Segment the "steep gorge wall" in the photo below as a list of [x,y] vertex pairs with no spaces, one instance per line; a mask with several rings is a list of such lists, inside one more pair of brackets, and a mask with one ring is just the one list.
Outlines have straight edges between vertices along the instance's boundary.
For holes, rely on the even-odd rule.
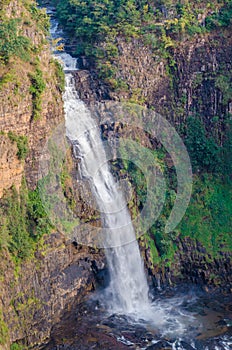
[[[28,190],[33,195],[40,178],[39,169],[40,161],[49,161],[50,156],[44,149],[46,142],[58,125],[64,122],[62,91],[64,82],[63,75],[59,66],[52,57],[46,31],[48,21],[43,11],[38,10],[36,3],[32,1],[13,0],[1,2],[1,13],[6,24],[12,20],[17,19],[17,37],[21,35],[30,39],[30,49],[23,58],[13,53],[6,62],[1,62],[0,73],[0,96],[1,100],[0,111],[0,187],[1,209],[0,252],[0,349],[9,350],[12,343],[16,342],[21,344],[24,349],[29,345],[37,345],[45,341],[49,337],[52,326],[62,316],[63,312],[83,301],[86,295],[96,287],[96,273],[104,267],[104,257],[100,252],[80,246],[69,237],[57,232],[54,227],[50,228],[51,234],[43,236],[47,229],[43,228],[38,238],[29,236],[37,233],[36,228],[44,219],[44,214],[37,216],[39,199],[31,206],[35,213],[35,217],[17,217],[26,214],[25,210],[9,212],[11,193],[15,187],[17,195],[13,198],[12,206],[19,209],[20,204],[28,206]],[[76,211],[78,216],[90,219],[94,215],[84,202],[85,195],[89,198],[90,189],[84,187],[73,189],[76,185],[76,165],[68,152],[67,161],[69,170],[73,175],[73,180],[69,175],[63,189],[67,198],[72,190],[76,193]],[[13,239],[15,247],[23,241],[30,251],[30,255],[23,259],[9,249]],[[26,238],[21,237],[25,232],[25,223],[31,219],[31,233],[27,232]],[[16,228],[17,234],[9,224],[16,219]],[[15,233],[19,237],[12,237]]]
[[61,234],[54,233],[44,237],[43,241],[38,246],[34,258],[21,265],[16,268],[9,255],[5,252],[1,252],[0,270],[4,277],[0,284],[0,293],[1,295],[0,306],[3,312],[5,325],[7,325],[7,330],[4,343],[1,335],[1,340],[0,349],[5,350],[10,348],[10,344],[17,342],[26,349],[28,345],[38,348],[39,344],[44,343],[49,339],[52,326],[59,321],[64,312],[73,308],[78,308],[78,304],[84,301],[88,293],[96,288],[96,273],[104,267],[104,260],[101,254],[93,249],[88,249],[84,247],[75,245]]
[[[168,66],[169,62],[138,39],[132,39],[128,42],[123,38],[117,38],[117,45],[119,52],[118,58],[112,58],[112,65],[115,69],[115,81],[120,80],[124,82],[124,88],[113,89],[110,85],[99,78],[98,73],[89,60],[84,58],[80,59],[82,69],[76,73],[77,88],[82,99],[87,102],[95,100],[99,101],[109,99],[117,101],[127,101],[145,105],[152,108],[170,121],[177,127],[182,123],[183,125],[187,117],[193,115],[200,115],[207,129],[212,132],[216,127],[219,133],[225,117],[232,113],[232,109],[230,79],[232,66],[231,57],[231,39],[230,30],[225,30],[222,35],[216,31],[210,34],[201,35],[193,38],[187,38],[171,49],[174,62],[169,70]],[[218,125],[216,121],[215,116],[219,117]]]
[[[14,184],[19,189],[23,175],[26,175],[27,183],[31,188],[35,188],[38,178],[38,162],[47,138],[52,131],[63,119],[63,112],[62,99],[59,87],[59,81],[56,71],[57,67],[52,58],[50,53],[50,49],[43,30],[32,15],[29,8],[23,6],[23,2],[19,1],[12,1],[3,8],[5,18],[21,18],[21,34],[31,39],[31,44],[34,48],[28,59],[24,61],[18,57],[13,55],[10,59],[7,65],[2,65],[0,72],[2,78],[0,94],[1,99],[0,114],[1,146],[1,168],[0,195]],[[36,121],[33,117],[33,97],[30,91],[31,85],[31,76],[35,73],[36,67],[41,70],[46,87],[41,96],[41,110],[40,115]],[[19,161],[17,155],[17,148],[10,141],[7,135],[10,132],[18,136],[26,136],[29,149],[25,160]]]
[[[114,81],[99,79],[100,73],[90,59],[82,58],[81,70],[75,73],[76,87],[82,99],[87,103],[103,102],[106,106],[109,100],[122,102],[127,101],[148,106],[168,119],[179,132],[186,131],[187,119],[191,117],[201,120],[208,138],[213,138],[219,147],[222,147],[228,135],[231,116],[232,100],[231,79],[232,61],[231,40],[230,29],[225,29],[184,39],[171,49],[172,61],[171,67],[169,61],[158,57],[156,53],[139,39],[132,38],[128,40],[121,37],[117,38],[118,56],[111,59],[111,66],[115,68]],[[230,228],[218,228],[217,236],[224,236],[212,252],[207,246],[206,248],[203,237],[199,242],[199,236],[204,233],[194,226],[190,237],[182,236],[181,228],[177,229],[177,233],[171,244],[176,247],[171,256],[167,257],[163,261],[159,259],[162,254],[153,234],[149,234],[149,243],[141,241],[141,247],[151,278],[156,286],[159,279],[162,285],[185,281],[205,285],[214,289],[221,288],[229,292],[231,288],[231,241],[228,237]],[[131,137],[150,149],[157,147],[157,143],[148,139],[147,135],[132,129],[133,127],[120,125],[120,121],[115,117],[101,120],[104,138],[119,140],[124,137]],[[213,203],[211,208],[204,197],[201,204],[205,210],[209,206],[208,213],[211,217],[211,221],[220,219],[223,215],[214,216]],[[210,221],[204,230],[208,230],[207,240],[213,239],[211,235],[211,226]],[[112,88],[115,81],[124,81],[123,88]],[[206,221],[205,228],[210,217],[202,215],[202,222]],[[197,184],[203,188],[198,191],[204,191],[204,182]],[[154,242],[156,247],[149,247],[151,242],[150,237]],[[122,173],[119,163],[118,170],[119,178]],[[197,203],[196,197],[191,203]],[[200,205],[194,209],[199,211]],[[199,170],[196,170],[195,180]],[[213,161],[213,154],[209,161]],[[163,240],[167,239],[163,233]],[[207,173],[207,167],[203,172]]]

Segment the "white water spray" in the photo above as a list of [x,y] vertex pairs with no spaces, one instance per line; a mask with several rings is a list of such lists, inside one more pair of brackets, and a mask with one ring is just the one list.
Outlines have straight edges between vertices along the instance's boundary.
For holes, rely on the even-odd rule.
[[[111,280],[109,289],[112,298],[111,305],[114,311],[120,311],[126,313],[136,313],[142,309],[146,309],[149,307],[148,292],[148,287],[144,271],[143,264],[128,210],[122,194],[109,170],[103,145],[98,127],[84,103],[78,98],[71,73],[66,73],[66,87],[64,95],[64,105],[66,120],[66,132],[68,137],[78,149],[78,153],[81,158],[81,169],[82,175],[88,178],[93,192],[101,212],[101,218],[106,231],[105,245],[112,248],[105,249],[110,273]],[[65,66],[66,58],[70,61],[70,57],[67,55],[62,57]],[[126,240],[129,244],[123,245]]]
[[[148,297],[148,287],[144,270],[143,263],[128,209],[123,195],[113,177],[108,166],[105,152],[100,135],[100,131],[90,112],[83,102],[79,98],[75,88],[75,84],[72,72],[77,69],[77,60],[65,52],[55,54],[62,63],[65,73],[66,84],[65,91],[63,98],[64,103],[66,130],[66,134],[69,139],[77,150],[78,155],[81,159],[80,170],[81,168],[81,175],[88,179],[100,210],[102,222],[105,234],[105,246],[110,248],[105,249],[110,275],[110,285],[108,289],[110,302],[110,309],[114,312],[120,312],[134,314],[140,314],[144,311],[149,309],[150,305]],[[55,21],[51,31],[52,37],[57,37],[62,35],[58,30]],[[124,242],[131,242],[125,246]]]

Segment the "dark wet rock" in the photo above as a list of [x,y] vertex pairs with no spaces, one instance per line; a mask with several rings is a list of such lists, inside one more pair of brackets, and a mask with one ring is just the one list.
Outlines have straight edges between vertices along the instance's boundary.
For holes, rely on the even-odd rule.
[[180,341],[179,343],[180,345],[180,349],[184,348],[186,350],[194,350],[194,349],[191,345],[184,341]]
[[172,346],[168,341],[162,340],[160,341],[159,341],[155,344],[153,344],[146,349],[150,350],[168,350],[172,349]]
[[109,91],[106,85],[98,79],[97,78],[97,74],[93,71],[91,75],[88,70],[79,70],[73,73],[74,76],[77,90],[80,98],[85,102],[89,104],[89,103],[94,102],[98,100],[109,100]]

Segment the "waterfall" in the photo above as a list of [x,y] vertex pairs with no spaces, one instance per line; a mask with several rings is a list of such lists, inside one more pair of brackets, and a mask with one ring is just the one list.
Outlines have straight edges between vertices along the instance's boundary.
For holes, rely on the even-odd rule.
[[[108,166],[105,152],[101,138],[99,129],[84,103],[78,97],[75,88],[73,78],[71,73],[66,73],[66,87],[64,95],[64,104],[66,123],[66,132],[67,136],[78,150],[81,161],[80,167],[82,175],[88,179],[97,202],[101,213],[102,224],[106,231],[105,244],[108,248],[105,249],[111,280],[109,288],[111,296],[111,308],[115,311],[121,311],[127,313],[136,313],[142,309],[147,309],[149,304],[148,297],[148,288],[138,244],[135,235],[130,216],[125,200],[112,175]],[[66,54],[65,58],[70,62],[70,57]],[[132,243],[124,244],[125,241]]]
[[[65,114],[66,134],[68,138],[72,143],[78,154],[81,159],[80,167],[82,176],[88,179],[101,213],[102,224],[106,233],[105,240],[105,249],[110,275],[110,285],[107,291],[110,300],[109,307],[111,311],[137,314],[149,308],[148,289],[144,268],[135,234],[128,209],[124,197],[112,175],[108,166],[104,147],[100,135],[100,131],[88,108],[85,106],[84,102],[80,100],[76,91],[72,71],[77,70],[77,60],[65,52],[56,53],[56,57],[61,61],[65,72],[66,85],[63,97]],[[57,37],[63,33],[58,32],[55,20],[52,24],[51,33],[53,37]],[[122,242],[131,242],[126,245]]]

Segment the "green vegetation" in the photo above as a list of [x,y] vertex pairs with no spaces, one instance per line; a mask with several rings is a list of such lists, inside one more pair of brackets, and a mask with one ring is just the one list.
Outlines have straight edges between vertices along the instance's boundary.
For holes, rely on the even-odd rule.
[[38,29],[42,31],[45,35],[48,35],[49,34],[50,24],[50,19],[46,12],[46,11],[47,10],[38,8],[37,3],[33,1],[29,1],[24,3],[25,8],[28,10],[31,16],[31,17],[36,24]]
[[13,73],[13,72],[9,72],[5,74],[1,77],[0,78],[0,91],[1,91],[3,87],[7,84],[15,81],[16,79],[16,74]]
[[[98,71],[99,77],[105,81],[113,90],[120,91],[128,91],[127,83],[117,78],[117,58],[119,54],[117,43],[117,38],[122,37],[127,41],[137,38],[152,50],[155,56],[166,60],[166,70],[172,81],[173,70],[175,70],[176,63],[173,57],[173,50],[183,39],[197,35],[203,35],[217,27],[217,26],[225,28],[231,24],[231,14],[232,0],[205,2],[184,1],[172,0],[157,0],[150,1],[142,0],[123,0],[117,1],[109,0],[105,0],[100,3],[95,0],[82,1],[78,0],[52,0],[56,6],[58,19],[68,33],[73,43],[73,54],[92,57]],[[142,96],[132,96],[131,102],[143,104]]]
[[[11,57],[18,57],[25,61],[29,61],[35,49],[32,44],[31,40],[23,34],[22,24],[24,19],[24,24],[32,25],[25,12],[24,14],[25,18],[12,18],[8,18],[5,13],[5,8],[9,3],[10,1],[6,0],[1,2],[0,17],[0,63],[7,64]],[[50,23],[49,18],[44,10],[39,9],[34,1],[27,1],[23,3],[25,8],[29,13],[37,27],[37,30],[45,34],[48,34]]]
[[209,175],[204,175],[200,177],[196,177],[194,182],[193,193],[190,204],[182,221],[178,227],[178,230],[181,234],[181,236],[187,236],[198,240],[206,247],[208,252],[211,252],[213,256],[217,256],[218,250],[228,251],[232,251],[232,239],[231,235],[232,217],[231,219],[232,205],[231,201],[232,193],[232,185],[231,180],[225,181],[215,176]]
[[197,118],[189,117],[187,121],[186,128],[186,135],[185,144],[187,147],[191,160],[192,165],[194,171],[198,171],[219,172],[221,171],[222,161],[220,150],[213,137],[207,137],[206,131],[203,123]]
[[232,22],[232,1],[230,0],[226,0],[222,3],[224,3],[224,6],[218,11],[214,12],[207,17],[206,20],[206,28],[209,30],[215,29],[218,27],[228,27]]
[[[156,222],[144,236],[146,244],[150,247],[151,260],[152,264],[159,264],[163,261],[164,263],[169,265],[173,260],[177,247],[175,242],[177,237],[189,237],[200,242],[206,249],[207,253],[210,253],[213,258],[220,257],[220,251],[232,251],[232,245],[231,229],[232,221],[231,217],[232,207],[231,199],[232,195],[232,184],[230,179],[226,181],[214,175],[206,174],[194,177],[193,187],[193,191],[191,199],[185,215],[180,223],[174,231],[166,234],[164,228],[171,211],[175,197],[175,192],[172,188],[169,182],[166,197],[166,201],[161,214]],[[134,182],[134,173],[131,179],[133,186],[137,186]],[[136,177],[140,177],[139,172]],[[141,177],[139,181],[144,181]]]
[[30,56],[29,51],[30,53],[31,43],[30,39],[24,36],[20,32],[20,27],[19,25],[21,21],[20,19],[7,19],[0,22],[0,62],[7,64],[11,56],[16,56],[24,60],[29,60]]
[[8,328],[3,318],[2,310],[0,310],[0,345],[5,344],[6,340],[7,342],[8,336]]
[[0,228],[0,249],[7,248],[16,260],[31,257],[35,248],[35,243],[40,239],[42,235],[51,232],[52,227],[43,206],[38,187],[34,192],[27,189],[25,182],[23,182],[19,195],[14,188],[6,195],[1,199],[1,207],[0,211],[3,224]]
[[28,140],[26,136],[22,136],[14,134],[13,132],[9,132],[8,135],[9,139],[13,142],[16,142],[18,149],[17,156],[19,160],[23,160],[25,159],[27,155],[29,150],[28,145]]
[[55,66],[55,73],[58,83],[58,87],[61,92],[64,92],[65,86],[65,77],[63,69],[61,65],[57,59],[55,59],[51,62],[53,62]]
[[[187,134],[187,142],[195,171],[199,174],[194,176],[192,197],[185,215],[182,220],[174,231],[175,232],[165,233],[165,226],[168,218],[173,207],[176,196],[176,175],[174,169],[167,168],[166,161],[167,154],[162,148],[158,150],[148,150],[149,154],[151,151],[154,157],[153,161],[163,169],[167,187],[166,194],[165,203],[157,221],[153,225],[145,234],[141,244],[145,244],[150,247],[150,256],[152,264],[159,264],[171,265],[177,248],[176,237],[190,237],[191,239],[200,241],[207,251],[213,257],[218,257],[221,251],[231,251],[232,247],[231,228],[232,223],[231,218],[232,206],[231,201],[232,191],[231,180],[229,176],[231,168],[225,171],[228,158],[222,156],[222,152],[217,146],[212,139],[206,137],[204,128],[199,119],[192,118],[188,121]],[[133,146],[132,142],[127,149],[120,148],[122,159],[125,154],[130,155],[131,160],[136,153],[136,161],[122,160],[123,167],[128,174],[134,190],[135,190],[136,196],[129,205],[132,215],[136,204],[137,210],[141,211],[147,199],[147,182],[148,178],[144,166],[137,166],[141,155]],[[229,152],[231,148],[231,135],[230,138],[230,148],[228,148],[228,144],[223,147],[223,150]],[[153,191],[152,194],[156,199],[157,191]],[[148,165],[148,157],[144,158]],[[152,211],[156,209],[154,204]]]
[[12,345],[11,343],[10,350],[25,350],[25,345],[21,345],[17,343],[13,343]]
[[[123,0],[117,1],[109,0],[105,0],[100,3],[94,0],[83,1],[75,0],[65,0],[63,1],[56,0],[52,1],[57,5],[57,14],[65,29],[75,37],[77,37],[81,45],[78,45],[76,54],[96,55],[96,48],[95,44],[104,40],[114,50],[109,53],[117,56],[117,49],[114,44],[114,40],[118,34],[127,37],[136,37],[144,35],[144,39],[149,41],[156,49],[161,41],[165,49],[174,45],[176,40],[182,39],[183,35],[191,35],[203,33],[212,29],[214,25],[225,26],[229,26],[231,22],[231,12],[232,4],[231,0],[209,2],[208,4],[204,3],[197,3],[189,1],[169,1]],[[101,54],[108,56],[106,46]],[[198,19],[204,14],[203,20]]]
[[45,80],[44,82],[42,71],[37,67],[35,71],[35,72],[30,75],[31,83],[30,92],[32,95],[32,116],[34,120],[35,120],[39,119],[41,111],[42,111],[42,94],[45,89],[46,85]]
[[[38,56],[48,43],[44,36],[49,33],[50,20],[44,9],[39,9],[35,0],[20,1],[17,3],[17,12],[14,7],[8,7],[9,1],[1,1],[0,18],[0,63],[1,67],[0,76],[0,89],[4,92],[9,86],[10,94],[7,90],[8,99],[15,105],[19,103],[19,98],[25,98],[25,88],[23,90],[23,75],[28,75],[31,81],[30,88],[26,83],[28,80],[26,78],[25,84],[32,96],[32,119],[35,120],[40,117],[42,106],[42,93],[45,88],[45,83],[42,72],[39,66],[40,59]],[[62,82],[60,78],[61,74],[56,67],[59,83]],[[14,98],[14,95],[18,95],[18,98]]]

